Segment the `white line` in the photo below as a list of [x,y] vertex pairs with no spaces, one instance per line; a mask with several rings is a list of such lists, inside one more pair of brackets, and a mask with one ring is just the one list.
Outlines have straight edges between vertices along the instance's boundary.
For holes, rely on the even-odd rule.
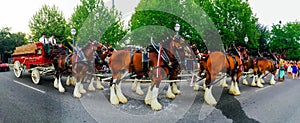
[[36,88],[30,86],[22,83],[15,80],[12,80],[16,83],[19,84],[34,90],[39,92],[45,94],[46,92]]
[[254,91],[257,92],[258,92],[266,89],[272,86],[268,86],[257,90]]

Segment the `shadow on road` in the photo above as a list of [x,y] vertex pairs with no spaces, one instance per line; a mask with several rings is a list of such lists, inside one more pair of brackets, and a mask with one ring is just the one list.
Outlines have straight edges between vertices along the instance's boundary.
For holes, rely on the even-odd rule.
[[224,89],[222,93],[221,97],[217,105],[216,104],[216,108],[220,110],[224,116],[225,116],[233,121],[233,123],[260,123],[256,120],[248,117],[245,112],[242,108],[240,102],[233,96],[228,94],[228,90],[226,90]]

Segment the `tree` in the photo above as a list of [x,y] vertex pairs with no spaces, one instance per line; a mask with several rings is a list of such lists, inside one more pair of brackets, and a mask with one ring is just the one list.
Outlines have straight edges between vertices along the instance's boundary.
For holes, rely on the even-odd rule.
[[159,41],[166,39],[166,37],[170,35],[174,35],[175,32],[174,27],[177,21],[181,26],[179,33],[186,41],[195,43],[199,46],[204,44],[203,40],[209,40],[208,44],[215,41],[220,41],[214,32],[217,32],[210,20],[205,13],[199,6],[194,3],[194,0],[186,0],[182,1],[174,0],[167,0],[169,1],[163,0],[164,1],[158,0],[141,0],[136,8],[135,13],[132,17],[130,22],[131,28],[131,34],[130,38],[132,43],[140,45],[149,45],[149,39],[152,37],[154,40]]
[[34,41],[38,41],[41,36],[42,33],[46,33],[46,35],[50,37],[53,33],[56,37],[58,42],[63,42],[61,41],[66,40],[67,36],[66,31],[65,33],[66,27],[66,21],[61,11],[55,6],[49,7],[51,6],[45,5],[43,5],[41,9],[32,17],[29,23],[30,31],[31,29],[31,34],[33,35],[33,39]]
[[114,46],[116,46],[120,41],[126,34],[127,32],[128,31],[124,29],[123,23],[121,20],[121,15],[115,8],[111,8],[110,10],[106,7],[105,6],[103,0],[81,0],[82,4],[77,6],[75,9],[75,11],[72,15],[70,25],[73,25],[76,30],[78,31],[76,40],[79,41],[78,44],[81,45],[85,44],[88,40],[95,40],[100,41],[103,43],[108,43]]
[[280,22],[279,23],[272,26],[270,42],[270,46],[271,50],[277,52],[281,54],[285,54],[289,60],[299,60],[300,56],[300,33],[300,22],[290,22],[284,25]]
[[1,61],[7,62],[7,57],[4,57],[6,53],[7,54],[12,54],[15,48],[15,47],[20,46],[24,44],[25,44],[25,34],[20,32],[16,33],[11,33],[10,31],[11,29],[7,27],[3,27],[5,28],[0,29],[0,57]]
[[246,45],[244,41],[244,37],[248,36],[249,40],[249,41],[247,45],[249,49],[256,49],[259,45],[257,41],[259,37],[259,33],[257,29],[255,24],[256,24],[258,19],[252,14],[252,11],[247,0],[246,1],[240,0],[196,0],[196,3],[203,8],[208,15],[212,20],[219,31],[222,38],[223,43],[227,46],[233,41],[234,41],[239,45]]

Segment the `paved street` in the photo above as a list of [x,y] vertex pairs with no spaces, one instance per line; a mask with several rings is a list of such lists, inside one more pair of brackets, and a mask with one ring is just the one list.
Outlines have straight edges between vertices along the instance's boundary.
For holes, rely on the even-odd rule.
[[[0,123],[21,122],[31,123],[36,122],[45,122],[80,123],[89,122],[89,123],[100,122],[176,122],[180,123],[185,122],[215,122],[220,123],[229,122],[238,122],[247,123],[258,122],[269,123],[282,122],[297,123],[300,119],[300,107],[299,109],[300,95],[299,91],[300,85],[300,80],[287,80],[283,83],[277,83],[274,87],[266,84],[264,88],[256,88],[240,85],[241,95],[235,97],[227,94],[228,89],[222,89],[216,85],[213,89],[215,97],[221,96],[218,103],[214,108],[204,103],[203,96],[203,91],[196,92],[186,83],[179,84],[183,93],[177,96],[175,100],[166,99],[165,94],[166,84],[163,84],[160,89],[159,100],[164,108],[158,112],[150,110],[150,106],[144,105],[143,100],[144,96],[138,96],[131,91],[129,84],[123,84],[122,89],[129,102],[118,106],[113,106],[108,103],[109,99],[109,90],[105,84],[106,89],[101,91],[89,92],[80,99],[76,99],[72,97],[73,87],[66,87],[67,92],[62,94],[53,88],[53,79],[50,77],[43,77],[41,85],[34,85],[31,81],[30,74],[25,73],[22,78],[16,78],[11,70],[10,72],[0,72]],[[146,94],[148,84],[141,86]]]

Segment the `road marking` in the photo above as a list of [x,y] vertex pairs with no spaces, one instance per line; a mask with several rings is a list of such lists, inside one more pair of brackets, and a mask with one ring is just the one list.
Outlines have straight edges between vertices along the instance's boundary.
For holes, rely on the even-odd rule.
[[30,86],[23,83],[19,82],[15,80],[12,81],[14,82],[21,85],[29,88],[39,92],[45,94],[46,92],[36,88]]
[[272,86],[268,86],[257,90],[254,91],[257,92],[258,92],[266,89]]

